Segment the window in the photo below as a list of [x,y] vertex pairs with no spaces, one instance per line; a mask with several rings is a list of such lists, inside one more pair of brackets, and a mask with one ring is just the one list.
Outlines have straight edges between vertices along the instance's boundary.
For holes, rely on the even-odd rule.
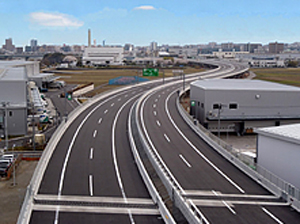
[[229,109],[238,109],[238,105],[235,103],[230,103],[229,105]]
[[221,104],[217,103],[215,104],[213,104],[213,109],[221,109]]
[[12,111],[9,111],[9,115],[10,117],[14,114],[13,113]]
[[204,108],[204,103],[201,103],[201,108]]

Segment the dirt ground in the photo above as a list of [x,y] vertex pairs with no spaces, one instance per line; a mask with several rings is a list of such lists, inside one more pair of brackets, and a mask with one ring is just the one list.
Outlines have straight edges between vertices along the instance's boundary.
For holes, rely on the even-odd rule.
[[0,224],[13,224],[17,222],[18,217],[25,195],[27,187],[31,179],[33,173],[38,162],[39,161],[21,161],[21,162],[16,170],[16,186],[13,186],[13,177],[9,180],[5,181],[0,181]]

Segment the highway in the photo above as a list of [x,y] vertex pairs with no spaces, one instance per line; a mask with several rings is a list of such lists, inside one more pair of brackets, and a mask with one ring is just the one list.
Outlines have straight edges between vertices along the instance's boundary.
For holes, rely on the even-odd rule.
[[36,196],[30,223],[80,223],[84,222],[95,223],[103,222],[110,223],[163,223],[156,206],[151,199],[134,163],[126,133],[128,111],[141,92],[153,85],[146,87],[133,87],[127,90],[114,94],[103,100],[96,103],[83,113],[71,124],[58,143],[48,164]]
[[[164,223],[156,204],[152,200],[138,170],[133,158],[127,134],[128,129],[127,125],[128,115],[131,108],[141,95],[146,93],[147,97],[140,109],[140,117],[147,139],[160,154],[181,188],[184,197],[200,209],[211,223],[218,223],[226,218],[232,223],[276,223],[274,217],[286,221],[299,219],[298,213],[289,212],[289,207],[283,202],[277,199],[238,170],[211,149],[187,126],[179,115],[175,106],[176,93],[183,85],[179,77],[166,79],[165,84],[170,86],[157,91],[152,89],[160,85],[163,81],[146,83],[139,85],[133,85],[108,94],[87,108],[72,121],[58,140],[49,159],[43,164],[44,170],[39,172],[40,179],[33,177],[39,183],[33,197],[33,201],[29,201],[31,211],[28,223],[160,223]],[[219,67],[208,71],[186,76],[186,83],[196,79],[200,76],[208,78],[225,78],[241,72],[246,68],[238,64],[218,61]],[[260,201],[265,203],[257,205]]]
[[[143,133],[152,150],[156,151],[160,156],[167,167],[173,179],[179,186],[183,197],[198,208],[205,217],[207,223],[287,223],[298,223],[300,219],[300,214],[291,209],[287,203],[272,195],[266,190],[255,182],[234,166],[209,146],[196,134],[191,129],[185,122],[180,115],[176,106],[177,90],[183,86],[179,83],[154,91],[150,91],[145,95],[138,112],[139,116],[139,121],[142,127]],[[213,74],[208,78],[216,78]]]

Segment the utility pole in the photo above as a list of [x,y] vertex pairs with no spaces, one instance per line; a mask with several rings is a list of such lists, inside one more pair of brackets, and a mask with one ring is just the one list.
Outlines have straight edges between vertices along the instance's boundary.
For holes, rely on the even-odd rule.
[[33,131],[32,140],[33,148],[34,152],[36,150],[35,141],[35,115],[34,117],[35,113],[34,108],[34,104],[32,101],[32,133]]
[[13,157],[13,186],[16,186],[16,177],[15,162],[16,162],[14,157],[15,157],[14,153],[14,149],[16,145],[14,143],[12,147]]
[[220,115],[222,107],[222,106],[221,102],[218,106],[218,138],[220,138]]
[[5,122],[4,120],[5,124],[4,123],[5,130],[5,147],[7,151],[8,148],[8,123],[7,116],[8,118],[7,114],[8,115],[7,111],[7,107],[9,103],[7,102],[2,102],[2,106],[4,107],[4,116]]

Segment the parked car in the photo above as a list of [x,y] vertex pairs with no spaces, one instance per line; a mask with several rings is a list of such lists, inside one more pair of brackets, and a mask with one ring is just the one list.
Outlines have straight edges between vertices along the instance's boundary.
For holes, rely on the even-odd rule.
[[3,160],[10,160],[11,162],[15,161],[15,160],[17,157],[17,155],[11,154],[5,154],[0,157],[0,161]]
[[8,160],[0,160],[0,175],[1,177],[5,177],[7,176],[7,172],[10,167],[12,163]]

